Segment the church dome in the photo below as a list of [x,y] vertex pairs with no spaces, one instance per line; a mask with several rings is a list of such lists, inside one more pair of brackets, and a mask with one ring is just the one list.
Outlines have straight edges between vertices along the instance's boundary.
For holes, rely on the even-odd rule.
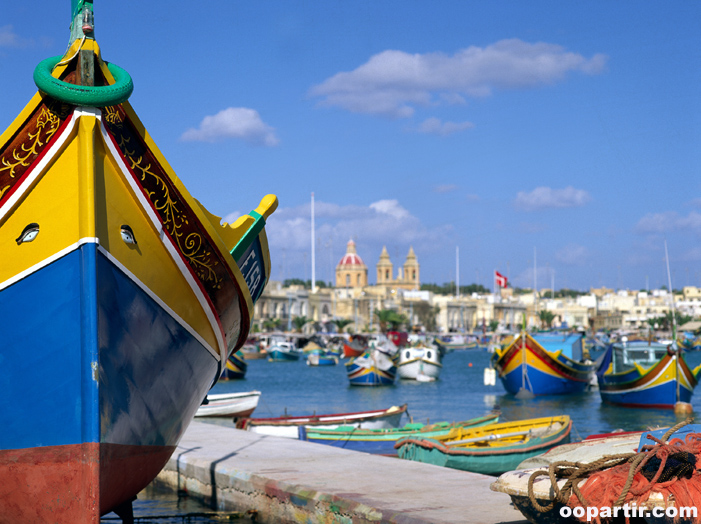
[[351,266],[366,267],[363,261],[359,256],[356,251],[355,242],[351,239],[347,245],[347,250],[337,266]]

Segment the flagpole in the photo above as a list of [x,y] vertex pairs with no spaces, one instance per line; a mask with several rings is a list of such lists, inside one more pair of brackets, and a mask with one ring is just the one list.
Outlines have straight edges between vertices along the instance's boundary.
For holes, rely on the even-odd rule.
[[456,246],[456,297],[458,300],[460,296],[459,277],[459,246]]

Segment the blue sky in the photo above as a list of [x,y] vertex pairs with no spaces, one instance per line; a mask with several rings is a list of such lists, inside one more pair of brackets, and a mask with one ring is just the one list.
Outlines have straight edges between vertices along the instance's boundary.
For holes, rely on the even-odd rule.
[[[421,282],[443,283],[456,279],[455,247],[460,247],[460,282],[491,286],[494,269],[508,275],[515,286],[532,287],[535,251],[539,285],[582,289],[601,286],[634,289],[667,285],[664,242],[668,244],[673,286],[701,285],[701,4],[697,2],[509,1],[234,1],[202,3],[171,1],[95,0],[96,37],[105,58],[130,71],[136,87],[130,102],[189,191],[214,213],[231,219],[255,207],[264,194],[277,193],[281,205],[268,224],[274,279],[311,277],[310,194],[316,193],[316,277],[329,281],[350,237],[369,268],[371,282],[383,244],[398,267],[412,245],[421,265]],[[70,1],[40,0],[33,2],[7,2],[0,17],[0,126],[6,127],[34,93],[32,70],[41,59],[62,53],[69,42]]]

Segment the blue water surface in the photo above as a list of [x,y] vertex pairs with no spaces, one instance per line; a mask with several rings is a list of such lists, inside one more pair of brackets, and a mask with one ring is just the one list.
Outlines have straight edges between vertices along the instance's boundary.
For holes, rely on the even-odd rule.
[[[489,366],[490,354],[479,349],[449,352],[444,358],[441,376],[436,382],[423,383],[411,380],[397,380],[392,387],[371,387],[350,386],[342,363],[336,366],[316,367],[307,366],[303,358],[295,362],[268,362],[264,360],[249,360],[246,378],[239,380],[221,381],[212,389],[212,393],[239,392],[258,390],[262,392],[254,417],[274,417],[286,414],[299,415],[353,412],[386,408],[407,403],[409,415],[417,422],[459,421],[479,416],[495,409],[501,410],[501,421],[569,414],[573,421],[573,441],[594,434],[618,430],[643,430],[649,427],[674,425],[685,417],[675,415],[672,410],[619,407],[602,403],[598,389],[575,395],[538,397],[528,400],[520,400],[506,393],[498,378],[495,386],[484,386],[484,369]],[[692,367],[701,363],[701,351],[686,354],[687,363]],[[697,391],[691,401],[696,411],[701,413],[701,391]],[[207,422],[225,425],[234,425],[229,419],[197,419]]]

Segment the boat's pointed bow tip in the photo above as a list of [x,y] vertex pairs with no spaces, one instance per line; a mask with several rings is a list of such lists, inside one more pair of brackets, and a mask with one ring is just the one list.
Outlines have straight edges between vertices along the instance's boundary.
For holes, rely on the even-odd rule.
[[267,220],[272,213],[277,209],[278,205],[278,199],[276,195],[272,194],[268,194],[263,198],[258,206],[255,211],[262,216]]

